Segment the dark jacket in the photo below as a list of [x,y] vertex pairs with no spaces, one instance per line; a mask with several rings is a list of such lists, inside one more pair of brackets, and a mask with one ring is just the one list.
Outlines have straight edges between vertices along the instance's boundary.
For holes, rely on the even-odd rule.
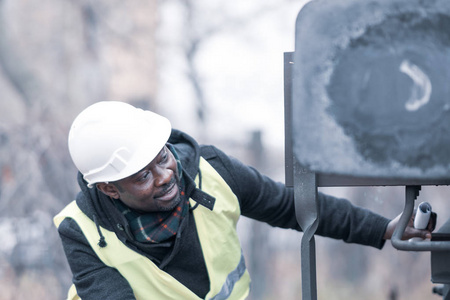
[[[197,175],[200,155],[206,159],[224,179],[238,198],[242,215],[277,227],[301,230],[296,220],[294,205],[293,189],[284,187],[284,184],[275,182],[252,168],[225,154],[213,146],[200,146],[190,136],[174,129],[169,142],[173,144],[180,158],[187,181],[187,190],[197,195],[192,180]],[[115,233],[122,242],[130,248],[146,256],[200,297],[204,298],[209,289],[209,280],[198,237],[192,212],[183,221],[180,232],[172,242],[148,245],[136,242],[130,233],[129,227],[124,217],[115,207],[111,200],[95,188],[89,189],[79,173],[78,178],[81,190],[76,199],[78,205],[83,212],[97,224]],[[103,264],[95,254],[77,224],[72,219],[65,219],[58,229],[78,293],[83,300],[94,299],[134,299],[133,293],[126,279],[121,276],[118,271]],[[350,202],[319,193],[320,219],[317,231],[319,235],[340,239],[350,243],[356,243],[381,248],[384,243],[383,236],[389,220],[367,210],[353,206]],[[99,241],[103,238],[99,235]]]

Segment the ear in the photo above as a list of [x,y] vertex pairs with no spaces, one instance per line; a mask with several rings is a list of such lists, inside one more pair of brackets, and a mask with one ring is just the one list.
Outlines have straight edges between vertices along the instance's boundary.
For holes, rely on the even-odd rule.
[[110,183],[101,182],[96,184],[97,188],[103,193],[108,196],[115,199],[119,199],[120,198],[120,194],[116,186]]

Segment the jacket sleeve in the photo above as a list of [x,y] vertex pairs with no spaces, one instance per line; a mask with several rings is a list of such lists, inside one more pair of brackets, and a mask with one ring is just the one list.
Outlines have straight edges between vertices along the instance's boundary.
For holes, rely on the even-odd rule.
[[[206,153],[213,152],[208,155],[208,160],[230,186],[239,199],[242,215],[264,222],[277,227],[301,230],[297,222],[295,213],[294,192],[292,188],[286,188],[284,184],[272,180],[251,167],[245,165],[236,159],[228,156],[212,146]],[[319,208],[319,225],[317,231],[318,235],[344,240],[346,242],[372,246],[378,248],[382,248],[384,244],[383,237],[389,220],[366,209],[354,206],[348,200],[335,198],[318,192]]]
[[73,282],[76,286],[77,292],[81,299],[85,300],[94,299],[128,300],[135,299],[132,289],[126,280],[116,269],[106,266],[98,257],[92,249],[84,235],[76,222],[70,218],[66,218],[60,225],[58,230],[69,265],[73,275]]

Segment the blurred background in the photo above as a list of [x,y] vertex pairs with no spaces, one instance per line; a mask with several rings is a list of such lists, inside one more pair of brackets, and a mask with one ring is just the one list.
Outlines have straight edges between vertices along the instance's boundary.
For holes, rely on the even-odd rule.
[[[284,183],[284,137],[283,52],[294,51],[295,18],[306,1],[276,0],[219,1],[215,0],[127,0],[0,0],[0,300],[23,299],[63,299],[71,282],[71,275],[52,218],[77,194],[76,173],[67,150],[67,135],[71,122],[80,111],[92,103],[104,100],[119,100],[160,113],[171,119],[174,127],[185,131],[203,143],[212,144]],[[388,241],[382,251],[317,237],[318,299],[440,299],[431,293],[429,253],[396,251]],[[271,228],[267,225],[242,218],[238,228],[250,273],[253,279],[251,299],[301,299],[300,254],[301,233]],[[405,187],[359,187],[355,188],[322,188],[324,192],[349,199],[354,203],[393,218],[402,211]],[[430,202],[439,215],[438,228],[447,218],[447,201],[450,191],[448,187],[423,187],[419,199]]]

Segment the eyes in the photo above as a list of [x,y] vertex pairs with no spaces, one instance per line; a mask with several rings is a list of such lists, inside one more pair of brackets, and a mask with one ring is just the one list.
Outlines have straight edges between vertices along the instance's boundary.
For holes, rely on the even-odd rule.
[[143,171],[141,176],[139,176],[138,181],[141,182],[146,181],[149,177],[151,173],[151,171],[150,173],[147,169],[146,171]]
[[[169,160],[169,155],[168,150],[165,146],[157,156],[154,161],[156,165],[164,166]],[[153,160],[145,169],[140,172],[140,176],[137,179],[137,181],[142,182],[148,180],[148,179],[152,174],[151,170],[155,167],[154,166]]]
[[157,157],[157,158],[159,157],[160,159],[158,163],[159,164],[161,165],[166,163],[168,159],[169,156],[168,151],[166,147],[164,147],[161,154],[161,151],[160,153]]

